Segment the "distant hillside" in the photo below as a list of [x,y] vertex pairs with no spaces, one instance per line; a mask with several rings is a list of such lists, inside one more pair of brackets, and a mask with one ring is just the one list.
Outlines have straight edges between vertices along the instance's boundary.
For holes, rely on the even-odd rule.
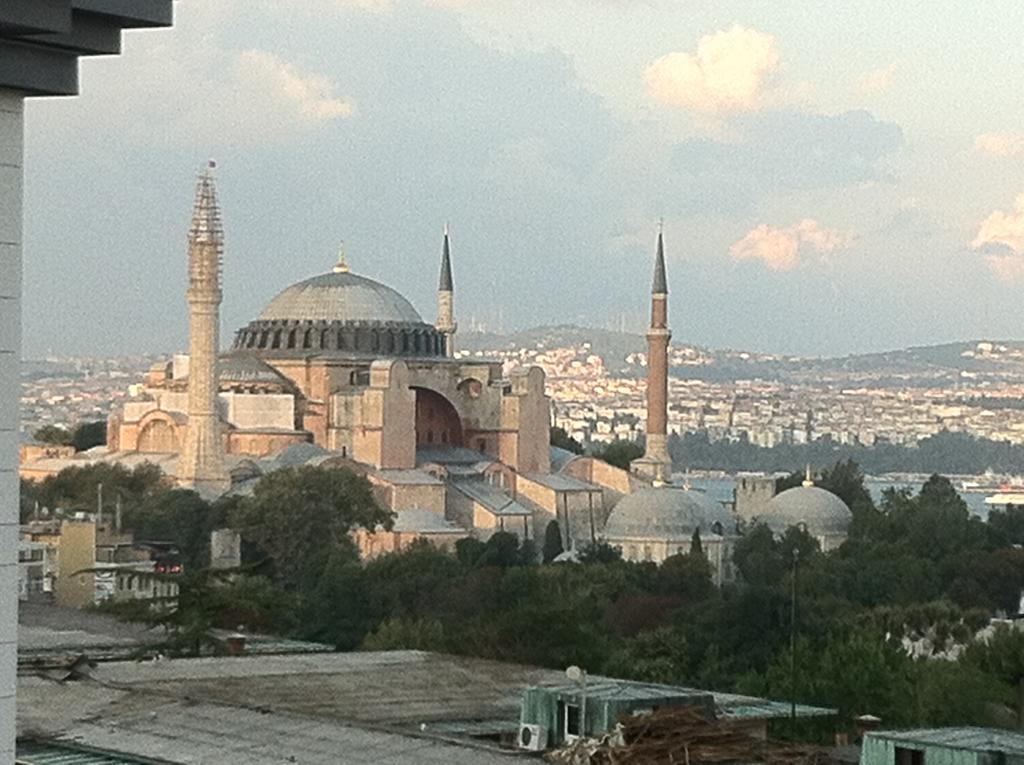
[[[1005,381],[1024,380],[1024,341],[964,341],[930,346],[827,358],[799,357],[706,348],[674,344],[673,348],[688,349],[698,362],[672,367],[672,374],[678,377],[722,382],[747,379],[775,380],[789,382],[836,380],[876,386],[897,384],[903,386],[952,384],[967,377],[996,377]],[[646,343],[642,335],[568,325],[535,328],[504,335],[489,333],[462,333],[459,338],[459,347],[473,351],[554,348],[590,344],[593,352],[602,358],[607,369],[614,374],[633,375],[642,374],[642,368],[625,363],[628,355],[645,349]]]

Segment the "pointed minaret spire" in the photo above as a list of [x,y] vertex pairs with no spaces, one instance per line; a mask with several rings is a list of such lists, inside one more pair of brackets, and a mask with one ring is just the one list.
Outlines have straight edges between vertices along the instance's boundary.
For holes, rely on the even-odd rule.
[[671,333],[667,325],[667,297],[668,293],[664,252],[663,221],[659,226],[652,293],[651,322],[647,335],[648,347],[647,362],[647,404],[646,447],[644,456],[631,464],[632,471],[656,484],[668,482],[671,478],[672,465],[667,446],[668,349]]
[[454,318],[454,293],[451,264],[449,228],[447,222],[444,227],[442,258],[438,291],[438,315],[436,327],[444,336],[445,348],[446,355],[450,357],[454,355],[454,338],[457,328]]
[[652,294],[659,295],[657,294],[667,295],[668,291],[666,273],[664,253],[664,238],[663,234],[664,224],[663,218],[659,223],[659,232],[658,236],[654,275],[652,289]]
[[217,496],[230,488],[230,479],[225,464],[217,407],[218,385],[217,359],[219,350],[219,307],[222,297],[220,281],[223,249],[223,232],[213,175],[215,163],[211,161],[200,173],[197,183],[192,219],[188,236],[189,281],[188,286],[190,357],[188,383],[188,422],[177,474],[180,483],[208,496]]
[[450,254],[450,241],[448,224],[446,223],[444,227],[444,231],[442,260],[439,283],[439,291],[453,292],[453,287]]

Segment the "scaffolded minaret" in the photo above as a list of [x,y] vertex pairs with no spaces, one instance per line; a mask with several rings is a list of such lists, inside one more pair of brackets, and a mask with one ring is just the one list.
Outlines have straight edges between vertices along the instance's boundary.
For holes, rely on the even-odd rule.
[[436,324],[436,328],[444,335],[446,355],[450,357],[454,355],[454,338],[457,328],[454,318],[453,284],[450,255],[450,239],[447,223],[444,229],[442,260],[438,291],[438,316]]
[[219,348],[219,308],[222,298],[220,282],[223,247],[223,233],[212,172],[215,163],[211,162],[200,174],[197,185],[192,221],[188,237],[189,283],[187,292],[190,342],[188,388],[188,424],[178,472],[179,483],[209,497],[218,495],[230,488],[230,478],[226,470],[217,409],[218,382],[217,359]]
[[632,463],[633,471],[641,476],[658,483],[668,482],[671,477],[671,460],[668,453],[667,438],[668,352],[668,347],[671,333],[667,325],[667,300],[668,294],[664,254],[663,231],[659,231],[652,294],[651,323],[647,333],[648,353],[646,450],[644,456]]

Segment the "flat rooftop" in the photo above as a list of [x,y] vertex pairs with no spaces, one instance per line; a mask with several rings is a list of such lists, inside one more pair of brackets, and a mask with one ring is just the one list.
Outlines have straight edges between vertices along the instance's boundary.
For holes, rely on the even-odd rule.
[[[71,744],[185,765],[205,763],[260,765],[293,761],[313,765],[332,763],[497,763],[524,756],[479,737],[516,731],[522,693],[529,686],[560,687],[566,684],[564,672],[493,661],[414,651],[395,651],[108,662],[96,665],[84,678],[61,682],[44,673],[23,672],[19,679],[18,731],[22,739]],[[788,705],[732,695],[713,694],[723,716],[733,717],[739,709],[754,710],[753,718],[788,714]],[[606,679],[593,677],[595,685]]]

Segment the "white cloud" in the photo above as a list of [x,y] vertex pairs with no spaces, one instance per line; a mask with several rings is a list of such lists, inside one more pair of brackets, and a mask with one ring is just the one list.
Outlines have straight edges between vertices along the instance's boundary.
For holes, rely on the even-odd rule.
[[[83,63],[83,96],[38,110],[41,128],[54,136],[77,134],[77,124],[89,124],[136,143],[161,146],[199,145],[213,148],[226,145],[253,145],[280,142],[354,115],[354,104],[338,94],[336,84],[321,74],[302,67],[277,52],[255,49],[242,50],[222,47],[212,30],[230,24],[232,8],[230,0],[222,5],[201,0],[193,4],[182,4],[176,26],[170,30],[130,37],[123,58],[86,59]],[[130,104],[130,119],[109,104]]]
[[334,95],[334,85],[325,77],[300,71],[297,67],[273,53],[259,50],[249,50],[239,53],[233,63],[233,77],[237,85],[249,93],[262,92],[280,109],[303,121],[315,123],[351,116],[354,110],[350,103]]
[[988,133],[979,135],[975,138],[974,147],[977,151],[1001,157],[1007,157],[1024,156],[1024,133],[1014,132],[1003,132],[1001,133]]
[[980,223],[978,232],[970,246],[976,250],[998,248],[1000,252],[989,252],[984,258],[986,264],[998,280],[1007,283],[1014,283],[1024,280],[1024,192],[1015,199],[1014,209],[1010,211],[996,210]]
[[647,69],[645,75],[650,95],[660,102],[707,114],[754,111],[761,107],[765,89],[779,68],[779,58],[776,39],[773,35],[749,28],[736,25],[729,29],[702,37],[698,43],[696,53],[674,52],[658,58]]
[[796,268],[808,253],[823,255],[848,247],[852,239],[851,235],[836,230],[824,228],[814,219],[806,218],[787,228],[778,228],[763,224],[753,229],[730,247],[730,255],[735,261],[760,260],[769,270],[788,271]]
[[893,64],[866,72],[859,77],[857,83],[857,92],[863,96],[875,96],[880,95],[890,90],[894,84],[897,66]]
[[979,230],[971,245],[975,250],[990,245],[1002,245],[1011,249],[1014,253],[1024,255],[1024,192],[1016,197],[1014,209],[1008,212],[999,210],[992,212],[980,225]]

